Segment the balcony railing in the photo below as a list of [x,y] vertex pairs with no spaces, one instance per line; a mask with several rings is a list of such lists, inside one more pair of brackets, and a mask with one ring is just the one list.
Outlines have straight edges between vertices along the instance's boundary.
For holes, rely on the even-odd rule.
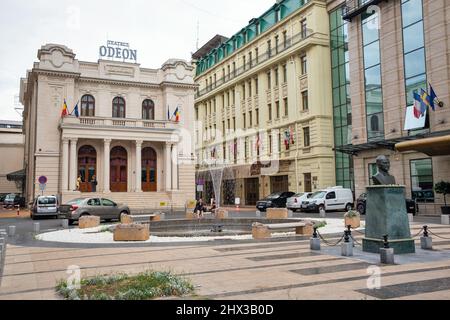
[[382,1],[383,0],[346,0],[346,3],[344,7],[343,6],[342,15],[344,20],[351,21],[351,19],[359,15],[368,10],[370,6],[372,6],[376,5]]
[[176,122],[168,121],[144,120],[140,119],[131,119],[127,118],[123,119],[116,118],[94,117],[82,117],[78,118],[70,116],[68,117],[64,117],[61,121],[61,125],[79,125],[84,127],[88,126],[94,128],[98,127],[101,128],[107,127],[120,128],[152,128],[173,129],[177,128],[178,124]]
[[282,53],[290,48],[296,44],[310,37],[314,33],[312,29],[307,29],[299,32],[292,37],[286,39],[286,42],[281,42],[277,48],[273,48],[260,55],[252,61],[246,63],[246,65],[241,67],[234,70],[230,73],[214,82],[203,89],[197,91],[195,98],[198,98],[208,93],[226,83],[232,80],[257,66],[262,64],[268,60]]

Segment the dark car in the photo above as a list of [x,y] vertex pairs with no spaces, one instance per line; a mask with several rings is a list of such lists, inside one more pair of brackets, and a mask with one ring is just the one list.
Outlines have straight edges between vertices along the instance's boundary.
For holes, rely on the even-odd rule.
[[5,199],[8,194],[0,194],[0,204],[4,204],[3,203]]
[[256,207],[258,211],[264,212],[269,208],[285,208],[286,206],[287,199],[295,195],[295,193],[293,192],[279,192],[270,195],[262,200],[258,201]]
[[[357,200],[357,210],[359,213],[364,215],[366,212],[366,204],[367,194],[363,192]],[[411,213],[411,214],[415,215],[419,212],[419,208],[417,203],[416,202],[416,201],[410,199],[406,199],[406,203],[407,213]]]
[[25,207],[25,198],[17,194],[8,194],[5,198],[3,202],[3,206],[6,208],[10,208],[18,205],[22,208]]

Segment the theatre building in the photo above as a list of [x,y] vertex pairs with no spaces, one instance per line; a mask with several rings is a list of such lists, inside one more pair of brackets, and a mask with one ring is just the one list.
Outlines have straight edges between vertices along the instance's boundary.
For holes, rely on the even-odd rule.
[[[191,65],[182,60],[169,60],[159,69],[141,68],[139,64],[101,60],[97,62],[83,62],[76,59],[73,51],[62,45],[47,44],[38,51],[38,61],[21,81],[21,101],[24,106],[25,158],[26,182],[25,193],[29,203],[41,192],[38,178],[44,175],[47,179],[44,194],[58,194],[63,202],[79,197],[97,196],[128,204],[133,209],[153,209],[163,205],[181,207],[195,196],[193,152],[191,145],[193,128],[194,85]],[[69,116],[61,116],[65,100],[67,104]],[[175,120],[174,112],[178,109],[179,121]],[[79,110],[71,115],[77,104]]]

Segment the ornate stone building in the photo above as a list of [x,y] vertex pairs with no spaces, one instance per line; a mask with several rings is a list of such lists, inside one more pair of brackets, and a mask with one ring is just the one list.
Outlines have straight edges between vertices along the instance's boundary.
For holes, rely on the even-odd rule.
[[[167,205],[182,206],[194,197],[194,169],[192,144],[194,92],[193,66],[181,60],[169,60],[159,69],[142,68],[137,64],[100,60],[96,62],[83,62],[76,59],[73,51],[62,45],[47,44],[38,51],[38,60],[21,83],[21,101],[24,105],[26,196],[30,202],[40,192],[37,180],[41,175],[48,178],[45,194],[59,194],[63,202],[77,197],[90,196],[106,197],[115,201],[127,203],[133,208],[156,208],[164,201]],[[62,118],[61,113],[65,99],[70,113],[78,103],[79,116],[71,115]],[[173,121],[176,107],[180,114],[180,122]],[[82,182],[77,189],[78,179]],[[92,180],[97,180],[97,185],[93,184]]]

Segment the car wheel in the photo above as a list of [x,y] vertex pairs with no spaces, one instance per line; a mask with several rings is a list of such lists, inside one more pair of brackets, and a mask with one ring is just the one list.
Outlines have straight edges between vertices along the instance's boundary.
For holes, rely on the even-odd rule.
[[297,209],[291,209],[294,213],[297,212]]
[[346,212],[348,212],[352,210],[353,210],[353,205],[349,203],[350,204],[347,204],[345,208]]
[[363,204],[359,204],[357,207],[357,211],[361,214],[364,215],[365,213],[365,206]]
[[73,225],[75,221],[76,220],[69,219],[68,222],[69,225]]

